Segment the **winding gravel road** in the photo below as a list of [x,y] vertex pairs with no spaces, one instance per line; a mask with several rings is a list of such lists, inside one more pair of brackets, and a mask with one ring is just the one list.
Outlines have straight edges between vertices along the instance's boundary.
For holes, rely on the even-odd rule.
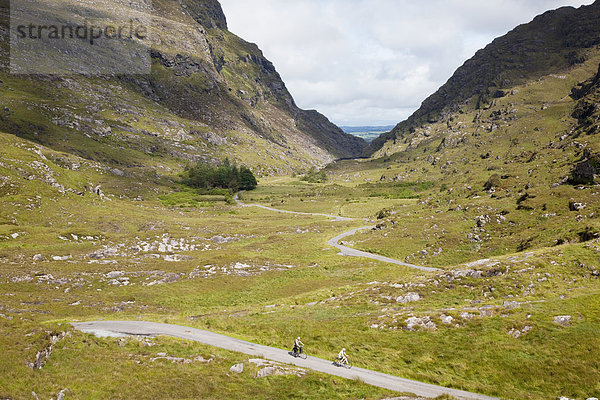
[[357,232],[375,228],[372,226],[357,228],[341,234],[329,240],[328,244],[333,247],[338,248],[340,251],[339,255],[347,256],[368,258],[388,263],[405,266],[411,268],[429,272],[436,271],[441,271],[438,268],[426,267],[411,264],[398,260],[362,251],[352,248],[340,244],[340,241],[346,237],[356,234]]
[[234,198],[237,204],[243,207],[255,207],[260,208],[271,211],[281,213],[301,215],[317,216],[321,216],[333,219],[335,221],[351,221],[355,219],[350,218],[320,213],[312,213],[291,211],[279,209],[257,204],[245,204],[239,200],[239,192]]
[[[368,258],[387,263],[399,265],[428,272],[439,271],[441,269],[415,265],[398,260],[359,250],[351,248],[338,243],[343,239],[364,230],[373,229],[373,225],[364,227],[356,228],[341,234],[329,240],[327,244],[340,250],[339,255],[351,257],[355,257]],[[352,221],[356,219],[346,217],[336,216],[328,214],[316,213],[298,212],[278,209],[257,204],[245,204],[239,200],[239,193],[234,198],[237,204],[243,207],[256,207],[279,213],[318,216],[322,216],[333,219],[335,221]]]
[[358,379],[367,384],[399,392],[413,393],[418,396],[433,398],[446,394],[465,400],[499,400],[496,398],[414,381],[378,372],[355,367],[349,370],[344,368],[334,366],[331,361],[313,357],[309,357],[305,360],[293,358],[288,351],[252,343],[207,331],[183,326],[140,321],[94,321],[71,323],[75,328],[83,332],[96,334],[100,336],[111,336],[130,335],[153,336],[164,335],[198,342],[208,345],[249,355],[296,366],[348,379]]

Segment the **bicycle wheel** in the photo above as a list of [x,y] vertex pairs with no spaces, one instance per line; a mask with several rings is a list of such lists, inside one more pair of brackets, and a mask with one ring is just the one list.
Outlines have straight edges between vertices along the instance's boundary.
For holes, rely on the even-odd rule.
[[307,355],[306,352],[302,351],[302,352],[298,354],[298,358],[299,357],[302,359],[307,359]]
[[343,366],[348,369],[351,369],[352,368],[352,364],[350,360],[348,360],[347,363],[346,362]]

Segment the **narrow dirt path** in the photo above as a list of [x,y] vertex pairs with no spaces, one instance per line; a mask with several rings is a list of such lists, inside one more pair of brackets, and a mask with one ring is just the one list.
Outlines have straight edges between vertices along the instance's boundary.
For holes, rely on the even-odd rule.
[[93,322],[85,322],[71,323],[75,328],[83,332],[97,334],[102,336],[119,335],[134,335],[153,336],[164,335],[199,342],[204,344],[292,365],[348,379],[357,379],[367,384],[399,392],[413,393],[418,396],[433,398],[446,394],[458,399],[471,400],[499,400],[496,398],[414,381],[370,370],[355,367],[348,369],[337,367],[330,361],[313,357],[309,357],[305,360],[293,358],[288,351],[252,343],[207,331],[183,326],[140,321],[95,321]]

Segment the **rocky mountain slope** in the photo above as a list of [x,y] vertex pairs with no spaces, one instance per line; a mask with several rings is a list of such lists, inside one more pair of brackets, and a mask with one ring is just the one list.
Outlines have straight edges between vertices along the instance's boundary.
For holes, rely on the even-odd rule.
[[398,124],[393,131],[377,139],[372,146],[373,151],[379,150],[389,142],[410,141],[419,127],[448,119],[450,115],[459,111],[485,108],[497,98],[504,97],[512,87],[525,83],[581,63],[585,60],[585,53],[600,44],[600,1],[580,8],[565,7],[542,14],[529,23],[519,26],[507,34],[496,39],[458,69],[445,85],[424,101],[420,108],[408,119]]
[[[0,73],[0,130],[64,152],[132,174],[145,173],[162,175],[176,172],[186,163],[200,159],[217,160],[226,156],[249,165],[259,174],[281,173],[327,163],[337,158],[350,157],[361,154],[366,144],[361,140],[346,134],[315,111],[305,111],[298,108],[272,63],[267,60],[257,46],[247,42],[228,31],[226,19],[217,0],[155,0],[148,9],[135,10],[135,18],[145,21],[151,43],[151,73],[147,75],[60,76],[28,75],[12,75],[8,73],[6,60],[8,41],[7,13],[8,1],[3,1],[2,46],[4,67]],[[98,24],[123,19],[123,10],[117,10],[109,0],[86,4]],[[57,17],[66,17],[57,10]]]

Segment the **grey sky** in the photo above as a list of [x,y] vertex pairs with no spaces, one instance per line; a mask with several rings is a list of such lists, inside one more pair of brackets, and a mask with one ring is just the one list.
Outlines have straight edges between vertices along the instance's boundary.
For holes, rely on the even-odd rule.
[[308,109],[316,109],[340,125],[378,125],[395,124],[406,118],[419,107],[420,103],[444,83],[461,64],[496,37],[504,34],[518,25],[529,21],[544,11],[568,5],[578,7],[585,4],[592,4],[593,0],[331,0],[220,0],[228,20],[229,29],[246,40],[257,43],[276,67],[299,106]]

